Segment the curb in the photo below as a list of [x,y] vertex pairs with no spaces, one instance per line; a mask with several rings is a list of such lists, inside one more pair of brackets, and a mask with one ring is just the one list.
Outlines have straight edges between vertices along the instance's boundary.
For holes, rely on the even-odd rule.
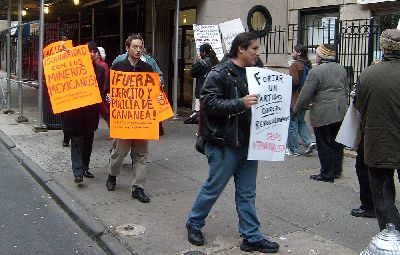
[[99,244],[102,249],[108,254],[113,255],[138,255],[138,253],[129,248],[127,244],[123,244],[114,234],[107,230],[103,224],[93,216],[81,205],[59,185],[55,182],[53,178],[31,159],[23,153],[7,135],[0,129],[0,142],[4,144],[8,148],[10,152],[18,161],[34,178],[54,199],[81,228],[85,232],[95,241]]

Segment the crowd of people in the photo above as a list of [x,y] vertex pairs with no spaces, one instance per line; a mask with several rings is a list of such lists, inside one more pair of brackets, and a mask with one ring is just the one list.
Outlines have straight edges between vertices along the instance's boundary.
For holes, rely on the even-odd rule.
[[[197,79],[195,94],[196,102],[195,117],[191,116],[187,123],[199,123],[198,132],[205,140],[204,152],[209,163],[209,176],[200,188],[186,221],[189,243],[201,247],[206,242],[202,232],[208,214],[232,176],[235,186],[235,197],[239,233],[243,240],[239,249],[247,252],[258,251],[264,253],[273,253],[279,251],[279,244],[261,233],[255,205],[258,161],[247,159],[250,131],[251,107],[258,103],[258,95],[249,94],[245,67],[260,66],[260,48],[258,36],[250,31],[236,35],[228,55],[219,63],[211,46],[207,44],[201,46],[199,60],[193,64],[191,75]],[[361,115],[362,139],[357,149],[356,172],[359,180],[361,207],[351,210],[351,215],[358,217],[377,217],[380,229],[384,229],[386,224],[392,222],[400,231],[400,217],[395,204],[394,170],[400,168],[400,155],[397,150],[400,140],[400,106],[398,102],[400,95],[400,30],[391,29],[383,32],[380,41],[384,57],[380,62],[363,70],[358,80],[355,104]],[[331,45],[322,44],[316,50],[315,67],[307,57],[308,49],[302,45],[295,45],[292,54],[293,62],[288,71],[292,78],[292,95],[287,146],[287,154],[297,156],[310,154],[317,149],[320,163],[320,173],[309,176],[312,180],[330,183],[341,177],[344,146],[335,141],[348,107],[349,91],[347,72],[337,61],[337,53]],[[94,133],[98,125],[100,111],[109,126],[108,108],[109,96],[109,68],[104,62],[104,49],[91,42],[88,45],[104,103],[72,110],[64,114],[64,134],[71,139],[71,157],[74,180],[77,184],[83,181],[83,177],[92,178],[89,168]],[[151,201],[144,191],[146,176],[146,156],[148,152],[148,140],[114,139],[106,187],[110,192],[116,188],[117,177],[125,157],[130,152],[133,163],[132,197],[144,203]],[[154,59],[144,52],[144,41],[138,33],[128,37],[125,44],[126,52],[116,58],[111,67],[112,70],[127,72],[159,72],[162,86],[164,83],[162,73]],[[307,109],[315,138],[311,135],[305,119]],[[299,147],[299,137],[305,149],[302,153]]]

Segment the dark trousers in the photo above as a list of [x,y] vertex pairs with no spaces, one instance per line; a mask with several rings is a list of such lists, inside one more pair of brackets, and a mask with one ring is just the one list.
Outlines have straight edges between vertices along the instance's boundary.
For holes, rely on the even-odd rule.
[[370,181],[373,200],[375,207],[375,212],[378,222],[380,230],[386,229],[386,223],[392,223],[396,226],[396,230],[400,230],[400,216],[395,204],[395,200],[396,192],[394,182],[394,169],[389,169],[377,168],[369,167],[369,177]]
[[374,205],[371,190],[368,171],[368,167],[364,162],[364,143],[363,138],[362,138],[358,147],[357,151],[356,164],[355,163],[356,172],[358,179],[360,190],[360,198],[361,204],[360,208],[364,210],[371,211],[375,210],[374,209]]
[[314,127],[314,132],[316,139],[318,154],[321,166],[321,175],[328,179],[334,179],[334,176],[341,174],[342,170],[343,154],[343,146],[335,141],[336,137],[341,125],[341,121],[327,125],[318,127]]
[[80,136],[71,136],[71,154],[72,168],[74,176],[83,176],[83,172],[89,169],[90,158],[92,149],[94,133],[93,131],[84,134]]

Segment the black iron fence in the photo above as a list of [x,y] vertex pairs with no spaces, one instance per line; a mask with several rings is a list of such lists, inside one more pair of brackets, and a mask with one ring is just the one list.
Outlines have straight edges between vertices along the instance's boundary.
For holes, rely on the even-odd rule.
[[379,36],[382,31],[389,28],[396,28],[397,22],[393,21],[389,23],[386,19],[383,23],[381,18],[377,18],[354,20],[338,20],[335,18],[330,18],[318,23],[312,23],[305,26],[301,26],[294,24],[287,26],[272,26],[270,32],[266,37],[260,38],[263,59],[268,63],[268,58],[272,55],[282,55],[284,60],[290,54],[294,46],[298,44],[302,44],[308,47],[310,60],[312,59],[316,49],[321,43],[334,45],[337,50],[337,61],[345,67],[348,72],[349,83],[352,87],[355,85],[357,78],[364,68],[368,66],[373,62],[381,58],[382,54],[379,47]]

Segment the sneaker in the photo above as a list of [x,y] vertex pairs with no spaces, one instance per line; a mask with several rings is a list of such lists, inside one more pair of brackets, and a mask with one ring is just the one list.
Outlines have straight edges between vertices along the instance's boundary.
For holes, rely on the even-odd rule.
[[316,148],[316,144],[315,142],[311,142],[307,147],[304,153],[307,154],[309,154],[313,152]]
[[137,187],[132,191],[132,195],[131,195],[133,199],[136,199],[143,203],[148,203],[150,202],[150,198],[145,194],[143,188],[139,187]]
[[286,155],[292,156],[290,155],[292,155],[291,151],[287,148],[286,147],[285,154]]
[[292,156],[297,157],[301,155],[300,153],[292,153]]
[[250,252],[257,251],[263,253],[276,253],[279,249],[279,244],[275,242],[266,240],[267,239],[263,239],[257,242],[250,242],[245,239],[243,239],[243,241],[241,245],[240,246],[240,250],[246,252]]

